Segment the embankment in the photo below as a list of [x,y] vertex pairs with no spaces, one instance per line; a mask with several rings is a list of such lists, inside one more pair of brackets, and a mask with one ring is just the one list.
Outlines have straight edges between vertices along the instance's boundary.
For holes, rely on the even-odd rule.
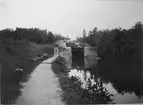
[[75,70],[72,67],[68,66],[67,62],[68,60],[66,59],[70,59],[72,58],[68,57],[70,54],[65,52],[69,51],[67,50],[52,63],[52,68],[54,72],[57,76],[59,78],[60,86],[63,91],[63,98],[62,98],[64,102],[68,105],[74,104],[72,105],[79,104],[103,104],[112,103],[110,98],[110,94],[101,86],[98,85],[101,85],[99,81],[98,81],[96,85],[92,86],[91,85],[91,81],[87,81],[86,84],[86,88],[84,88],[82,87],[84,83],[82,81],[80,78],[80,77],[75,76],[71,76],[69,75],[72,70]]
[[59,79],[61,89],[63,90],[63,94],[62,97],[63,95],[62,101],[64,101],[67,105],[71,105],[71,104],[75,105],[76,104],[91,104],[95,103],[93,104],[101,103],[101,100],[98,98],[94,98],[94,99],[91,97],[99,97],[99,94],[94,93],[90,93],[90,91],[86,89],[82,88],[82,84],[81,80],[77,77],[71,76],[70,78],[69,73],[71,70],[72,69],[68,68],[66,60],[66,57],[59,56],[52,64],[52,69]]
[[81,83],[77,80],[78,79],[74,77],[70,77],[68,76],[69,68],[66,67],[66,65],[65,60],[61,57],[59,56],[52,64],[52,69],[59,79],[61,89],[63,90],[63,98],[62,98],[65,103],[69,105],[72,104],[77,104],[86,103],[82,101],[84,101],[84,99],[82,99],[81,95],[82,91],[80,87],[81,85]]
[[53,46],[43,45],[32,43],[26,43],[28,44],[20,43],[0,43],[0,56],[1,74],[1,100],[2,104],[10,104],[12,100],[14,100],[20,93],[19,88],[20,90],[20,85],[14,85],[13,78],[14,71],[16,67],[17,64],[20,64],[24,71],[23,72],[22,78],[21,80],[22,82],[26,82],[30,73],[38,66],[40,62],[33,61],[32,59],[35,58],[40,55],[41,56],[46,53],[48,54],[47,59],[53,55]]

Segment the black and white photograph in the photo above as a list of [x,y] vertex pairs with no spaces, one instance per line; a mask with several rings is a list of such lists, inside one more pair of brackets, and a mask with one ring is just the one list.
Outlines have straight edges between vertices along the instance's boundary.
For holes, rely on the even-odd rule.
[[0,105],[87,105],[110,104],[143,104],[143,0],[0,0]]

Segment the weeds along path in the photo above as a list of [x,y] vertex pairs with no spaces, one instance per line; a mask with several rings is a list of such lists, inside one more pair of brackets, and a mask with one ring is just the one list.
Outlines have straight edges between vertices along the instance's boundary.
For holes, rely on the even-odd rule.
[[43,61],[45,62],[49,62],[46,64],[47,63],[42,63],[39,65],[37,67],[33,72],[30,77],[28,82],[24,83],[22,83],[23,87],[21,90],[21,96],[19,96],[15,102],[15,104],[26,105],[64,105],[64,104],[61,100],[62,91],[59,86],[59,82],[58,79],[54,73],[51,68],[52,65],[49,63],[52,62],[58,57],[58,54],[56,54],[51,58],[50,59]]

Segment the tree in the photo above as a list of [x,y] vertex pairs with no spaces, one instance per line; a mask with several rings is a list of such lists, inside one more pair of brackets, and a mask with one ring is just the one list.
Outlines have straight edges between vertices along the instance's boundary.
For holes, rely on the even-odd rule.
[[83,33],[83,42],[86,42],[86,32],[84,28]]
[[52,32],[50,30],[48,33],[48,42],[50,43],[54,42],[54,36]]
[[142,30],[143,28],[143,24],[140,22],[138,22],[135,24],[136,25],[131,28],[138,30]]

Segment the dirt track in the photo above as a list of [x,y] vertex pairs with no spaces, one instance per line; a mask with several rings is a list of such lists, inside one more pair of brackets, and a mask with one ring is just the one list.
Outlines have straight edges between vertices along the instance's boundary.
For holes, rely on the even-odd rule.
[[58,79],[54,73],[51,68],[51,64],[49,64],[51,62],[56,59],[58,55],[56,53],[53,57],[43,62],[48,62],[48,64],[43,63],[42,63],[38,66],[37,67],[31,74],[29,79],[28,82],[24,83],[22,83],[23,87],[21,90],[22,95],[18,97],[15,103],[17,104],[34,105],[63,105],[65,104],[61,101],[61,97],[62,91],[59,86],[59,82]]

